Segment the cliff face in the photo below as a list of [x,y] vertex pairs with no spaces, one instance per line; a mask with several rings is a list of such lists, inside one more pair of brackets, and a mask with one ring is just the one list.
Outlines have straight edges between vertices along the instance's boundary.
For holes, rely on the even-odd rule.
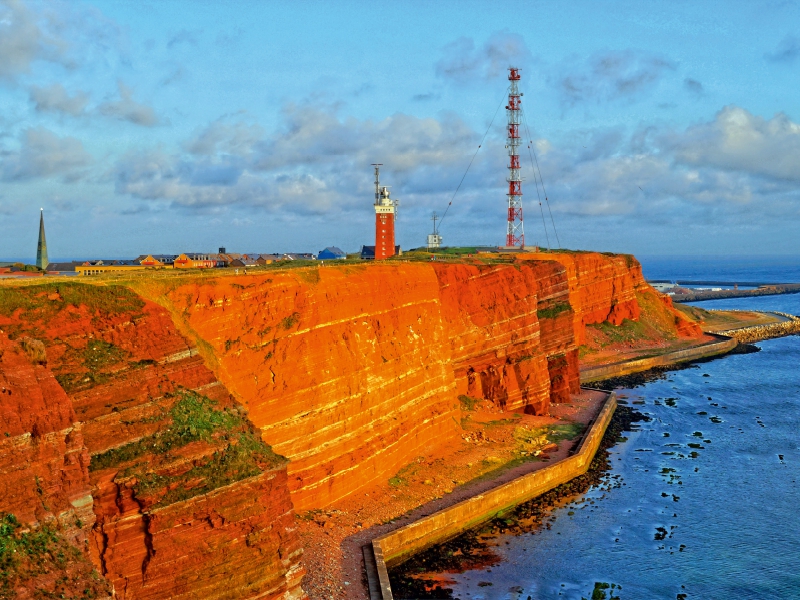
[[670,322],[673,330],[682,337],[694,337],[702,334],[698,325],[688,320],[672,307],[671,299],[658,293],[644,280],[640,263],[632,256],[586,252],[566,253],[549,252],[545,253],[526,253],[517,256],[520,261],[533,260],[553,260],[563,265],[567,273],[569,285],[569,300],[574,312],[575,343],[579,346],[586,342],[586,325],[608,322],[616,326],[621,325],[625,319],[638,320],[642,309],[637,294],[646,296],[650,299],[659,299],[665,308],[657,317]]
[[289,460],[289,486],[297,510],[325,507],[379,480],[385,480],[408,462],[460,436],[458,393],[484,398],[504,409],[546,413],[550,402],[566,399],[578,386],[578,368],[567,270],[558,262],[532,261],[519,265],[394,263],[307,269],[188,283],[169,291],[168,299],[202,343],[209,345],[219,378],[248,408],[250,418],[260,428],[265,441]]
[[[293,526],[293,512],[286,485],[285,461],[262,443],[238,405],[176,329],[168,312],[126,290],[69,283],[9,289],[0,313],[0,326],[16,337],[36,333],[44,343],[58,398],[66,407],[59,412],[34,405],[32,412],[55,422],[83,421],[83,440],[72,433],[83,449],[84,492],[90,483],[94,500],[88,496],[90,547],[93,560],[120,598],[199,597],[217,597],[302,598],[300,548]],[[30,393],[21,395],[27,408],[31,404]],[[56,461],[71,457],[68,447]],[[83,441],[91,454],[89,462]]]
[[46,365],[46,358],[24,348],[23,343],[30,348],[33,344],[29,337],[21,343],[9,340],[5,334],[0,333],[0,438],[0,479],[3,489],[1,510],[15,515],[20,522],[37,523],[57,521],[69,538],[82,543],[94,522],[88,472],[89,456],[83,440],[81,425],[77,420],[70,401]]
[[577,356],[571,322],[572,316],[566,272],[560,264],[552,261],[531,261],[522,263],[517,268],[509,266],[434,264],[433,268],[439,281],[442,314],[451,344],[451,361],[457,384],[458,393],[489,400],[499,407],[508,410],[524,410],[536,414],[546,414],[550,402],[567,400],[570,390],[577,391]]
[[554,260],[563,265],[566,270],[569,288],[569,300],[573,310],[575,340],[578,346],[585,342],[585,325],[607,321],[615,325],[621,325],[624,319],[637,320],[641,311],[636,298],[636,290],[638,286],[646,285],[641,272],[641,266],[633,257],[626,255],[610,255],[591,252],[581,253],[547,253],[524,254],[519,256],[520,260]]
[[86,549],[87,537],[94,522],[88,472],[89,456],[70,401],[47,367],[44,346],[40,341],[27,338],[13,342],[0,330],[0,524],[2,528],[3,572],[0,581],[0,597],[33,598],[41,594],[68,595],[91,592],[95,598],[108,597],[111,588],[96,576]]
[[395,472],[413,458],[460,435],[454,377],[450,362],[450,344],[441,319],[438,282],[432,268],[411,264],[377,265],[277,272],[267,275],[219,279],[212,283],[182,285],[168,297],[186,317],[190,327],[211,347],[218,363],[218,376],[248,409],[250,417],[276,452],[289,458],[289,487],[297,510],[325,506]]
[[[328,507],[390,476],[411,461],[461,437],[459,394],[485,399],[499,408],[540,414],[578,389],[578,346],[585,341],[587,324],[638,319],[642,302],[678,335],[693,335],[693,323],[679,321],[676,311],[643,281],[639,264],[632,258],[591,253],[542,253],[501,261],[490,259],[455,263],[402,262],[264,271],[249,276],[209,278],[187,275],[177,280],[132,282],[149,301],[124,288],[64,283],[4,289],[0,316],[0,385],[15,391],[0,395],[0,423],[6,428],[0,482],[14,492],[2,497],[0,511],[17,512],[29,522],[57,518],[79,544],[88,534],[93,561],[122,598],[205,597],[302,598],[299,539],[293,529],[293,506],[300,510]],[[24,337],[42,340],[48,366],[35,358],[44,350]]]

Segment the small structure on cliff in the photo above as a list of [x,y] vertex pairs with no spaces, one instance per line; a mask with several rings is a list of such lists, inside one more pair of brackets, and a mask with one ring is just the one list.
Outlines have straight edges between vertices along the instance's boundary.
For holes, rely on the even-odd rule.
[[37,267],[42,270],[46,270],[49,263],[48,258],[47,248],[43,218],[43,209],[41,209],[40,216],[40,221],[38,241],[37,247],[36,266]]
[[507,196],[508,206],[506,248],[524,247],[525,243],[524,238],[522,202],[522,183],[520,169],[519,147],[521,143],[520,135],[521,113],[521,95],[518,88],[518,81],[520,80],[519,69],[511,67],[508,78],[510,82],[508,101],[506,106],[508,119],[506,147],[510,158],[508,182],[509,186]]
[[438,232],[436,224],[436,221],[440,219],[435,211],[431,218],[434,224],[433,229],[433,233],[427,236],[427,249],[441,248],[442,236]]
[[395,219],[398,200],[390,198],[390,193],[388,187],[381,187],[379,180],[379,168],[382,164],[372,164],[375,168],[375,201],[374,205],[376,216],[376,229],[374,259],[379,260],[395,255]]

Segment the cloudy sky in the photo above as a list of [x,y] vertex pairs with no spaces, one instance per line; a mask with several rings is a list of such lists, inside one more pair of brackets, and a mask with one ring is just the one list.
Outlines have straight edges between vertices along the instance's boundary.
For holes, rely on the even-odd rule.
[[444,212],[488,127],[488,134],[441,227],[446,245],[497,244],[504,241],[506,157],[503,127],[508,65],[519,67],[531,148],[536,151],[549,202],[540,207],[529,154],[523,156],[526,243],[642,254],[798,254],[800,247],[800,6],[795,2],[475,2],[362,1],[358,2],[135,1],[81,2],[0,0],[0,258],[34,256],[39,208],[44,207],[51,257],[130,256],[145,252],[213,251],[220,245],[236,251],[316,251],[333,244],[352,252],[373,240],[372,163],[383,162],[382,180],[399,200],[398,241],[406,248],[423,245],[433,211]]

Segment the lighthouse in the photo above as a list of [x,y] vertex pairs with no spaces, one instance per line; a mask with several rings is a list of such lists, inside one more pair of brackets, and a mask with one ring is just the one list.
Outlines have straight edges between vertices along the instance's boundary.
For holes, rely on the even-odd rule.
[[395,220],[398,201],[391,198],[388,187],[381,187],[379,180],[379,168],[382,164],[372,164],[375,168],[375,201],[374,205],[376,217],[375,260],[381,260],[396,254],[395,237]]

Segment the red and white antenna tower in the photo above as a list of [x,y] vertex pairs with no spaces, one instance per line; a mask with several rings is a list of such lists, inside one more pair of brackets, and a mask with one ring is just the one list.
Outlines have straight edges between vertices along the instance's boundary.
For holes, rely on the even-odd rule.
[[520,171],[519,147],[521,143],[519,132],[521,109],[521,101],[517,83],[520,79],[519,70],[512,67],[509,71],[509,99],[507,107],[508,127],[507,147],[510,159],[508,180],[509,185],[508,194],[508,218],[506,242],[507,247],[524,247],[523,213],[522,208],[522,185]]

